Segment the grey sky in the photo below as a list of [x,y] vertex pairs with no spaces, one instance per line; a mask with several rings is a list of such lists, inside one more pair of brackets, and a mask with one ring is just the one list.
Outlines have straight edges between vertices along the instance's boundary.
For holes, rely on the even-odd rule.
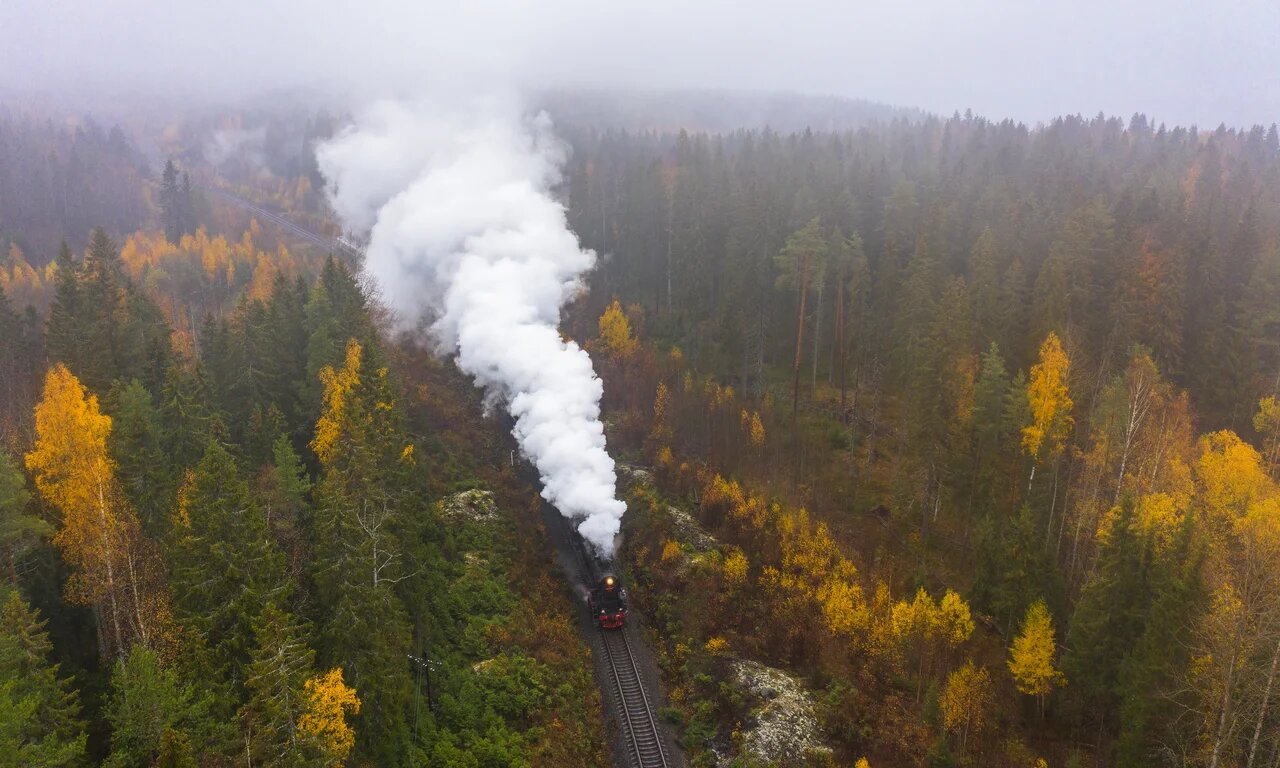
[[358,97],[396,95],[418,89],[492,90],[506,86],[613,85],[723,87],[846,95],[947,113],[971,107],[978,113],[1033,122],[1066,113],[1129,115],[1140,110],[1167,124],[1242,125],[1280,121],[1280,3],[1249,0],[1198,3],[1181,0],[1010,2],[995,0],[903,0],[686,2],[601,0],[475,0],[453,4],[384,0],[340,2],[312,0],[0,0],[0,86],[28,90],[92,89],[144,93],[161,87],[224,97],[303,85]]

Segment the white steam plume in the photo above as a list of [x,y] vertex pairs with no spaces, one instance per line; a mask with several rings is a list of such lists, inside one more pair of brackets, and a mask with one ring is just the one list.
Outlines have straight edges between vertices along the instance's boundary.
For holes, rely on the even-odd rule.
[[526,119],[517,108],[492,105],[459,113],[384,101],[371,108],[355,125],[317,149],[320,167],[330,183],[331,202],[350,229],[370,233],[365,265],[401,323],[409,328],[429,319],[430,331],[442,351],[456,351],[458,365],[493,397],[503,400],[516,422],[512,433],[542,475],[543,497],[579,524],[578,530],[600,553],[611,555],[625,505],[616,498],[615,464],[606,451],[599,406],[603,386],[584,350],[558,333],[561,307],[581,289],[580,277],[594,265],[595,253],[582,249],[567,224],[564,208],[551,194],[566,155],[545,114]]

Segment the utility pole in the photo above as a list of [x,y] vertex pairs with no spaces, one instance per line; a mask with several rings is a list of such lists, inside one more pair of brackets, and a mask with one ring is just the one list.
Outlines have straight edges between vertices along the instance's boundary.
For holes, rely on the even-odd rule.
[[[415,665],[415,675],[419,682],[425,675],[427,692],[427,700],[429,711],[434,714],[436,710],[434,694],[431,683],[431,670],[439,667],[440,663],[426,658],[422,658],[406,653],[407,658]],[[418,684],[415,702],[414,744],[418,743],[420,715],[421,688]]]

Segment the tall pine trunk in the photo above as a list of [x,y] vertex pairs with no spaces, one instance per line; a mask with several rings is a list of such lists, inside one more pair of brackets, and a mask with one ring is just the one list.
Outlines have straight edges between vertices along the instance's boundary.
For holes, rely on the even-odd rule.
[[798,304],[796,330],[796,341],[793,368],[793,387],[792,420],[791,428],[793,441],[795,440],[798,420],[798,389],[803,347],[803,334],[805,311],[807,299],[808,281],[807,263],[801,266],[800,300]]
[[836,319],[836,336],[838,376],[838,382],[840,393],[840,421],[842,425],[846,424],[846,367],[847,353],[845,341],[844,302],[844,283],[842,279],[838,285],[837,296]]

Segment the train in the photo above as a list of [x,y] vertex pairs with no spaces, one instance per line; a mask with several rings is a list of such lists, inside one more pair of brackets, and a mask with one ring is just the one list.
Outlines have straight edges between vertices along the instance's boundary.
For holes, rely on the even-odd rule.
[[624,628],[627,612],[627,594],[619,579],[614,574],[605,574],[589,592],[588,607],[590,618],[603,630],[612,630]]

